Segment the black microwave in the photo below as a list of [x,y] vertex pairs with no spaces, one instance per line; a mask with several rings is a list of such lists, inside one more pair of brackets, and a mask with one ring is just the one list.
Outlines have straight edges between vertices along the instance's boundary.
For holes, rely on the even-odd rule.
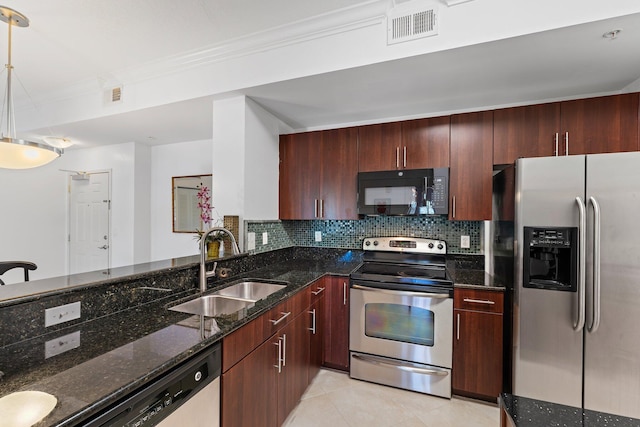
[[448,215],[449,168],[425,169],[365,172],[358,173],[358,214],[367,216],[374,215]]

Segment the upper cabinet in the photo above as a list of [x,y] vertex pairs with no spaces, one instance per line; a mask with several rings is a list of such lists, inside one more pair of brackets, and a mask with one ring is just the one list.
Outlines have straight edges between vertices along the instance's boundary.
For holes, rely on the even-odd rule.
[[279,215],[282,220],[303,219],[357,219],[356,199],[357,195],[357,128],[346,128],[333,130],[284,135],[280,137]]
[[493,111],[480,112],[455,115],[451,116],[450,165],[450,199],[449,220],[490,220],[492,215],[492,188],[493,152],[492,148],[493,138]]
[[359,127],[359,150],[358,159],[360,172],[445,167],[449,167],[449,116],[364,126]]
[[634,151],[639,149],[638,121],[639,93],[626,94],[502,109],[494,111],[494,164],[509,164],[522,157],[530,157]]
[[566,101],[561,103],[561,126],[560,145],[561,155],[586,154],[618,152],[634,151],[638,150],[638,93]]

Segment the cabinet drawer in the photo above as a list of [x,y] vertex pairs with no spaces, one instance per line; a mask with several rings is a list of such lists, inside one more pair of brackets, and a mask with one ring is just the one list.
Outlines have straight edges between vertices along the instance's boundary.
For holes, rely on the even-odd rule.
[[504,291],[491,291],[471,289],[464,289],[456,288],[454,291],[454,309],[478,311],[496,313],[503,313],[504,297]]

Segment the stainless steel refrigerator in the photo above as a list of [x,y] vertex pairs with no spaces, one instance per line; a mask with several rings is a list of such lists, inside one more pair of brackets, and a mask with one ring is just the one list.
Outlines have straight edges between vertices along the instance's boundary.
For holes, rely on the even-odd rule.
[[516,246],[513,347],[513,391],[516,395],[631,417],[640,418],[640,152],[522,159],[516,163]]

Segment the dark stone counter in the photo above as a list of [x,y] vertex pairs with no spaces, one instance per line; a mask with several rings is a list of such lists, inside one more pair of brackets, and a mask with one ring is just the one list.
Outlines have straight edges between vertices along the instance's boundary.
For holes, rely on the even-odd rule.
[[[225,287],[244,278],[268,279],[288,282],[287,287],[258,302],[240,315],[211,318],[173,312],[167,308],[197,295],[197,263],[173,275],[170,281],[156,275],[152,278],[138,277],[132,283],[110,283],[62,294],[59,298],[83,299],[83,315],[80,320],[46,329],[40,324],[45,299],[22,304],[13,304],[0,310],[1,320],[10,322],[5,332],[3,327],[0,351],[0,397],[22,390],[36,390],[50,393],[58,399],[57,408],[38,426],[75,426],[136,389],[170,370],[305,287],[325,274],[347,275],[360,264],[361,255],[356,251],[309,248],[291,248],[262,255],[243,256],[221,261],[217,267],[231,268],[233,276],[223,281],[218,279],[209,282],[210,291]],[[59,354],[52,354],[51,349],[68,340],[78,341],[74,348]]]
[[640,426],[640,420],[588,410],[558,404],[516,396],[511,394],[503,393],[500,397],[500,407],[510,419],[511,423],[517,427],[538,427],[542,426],[549,427],[636,427]]

